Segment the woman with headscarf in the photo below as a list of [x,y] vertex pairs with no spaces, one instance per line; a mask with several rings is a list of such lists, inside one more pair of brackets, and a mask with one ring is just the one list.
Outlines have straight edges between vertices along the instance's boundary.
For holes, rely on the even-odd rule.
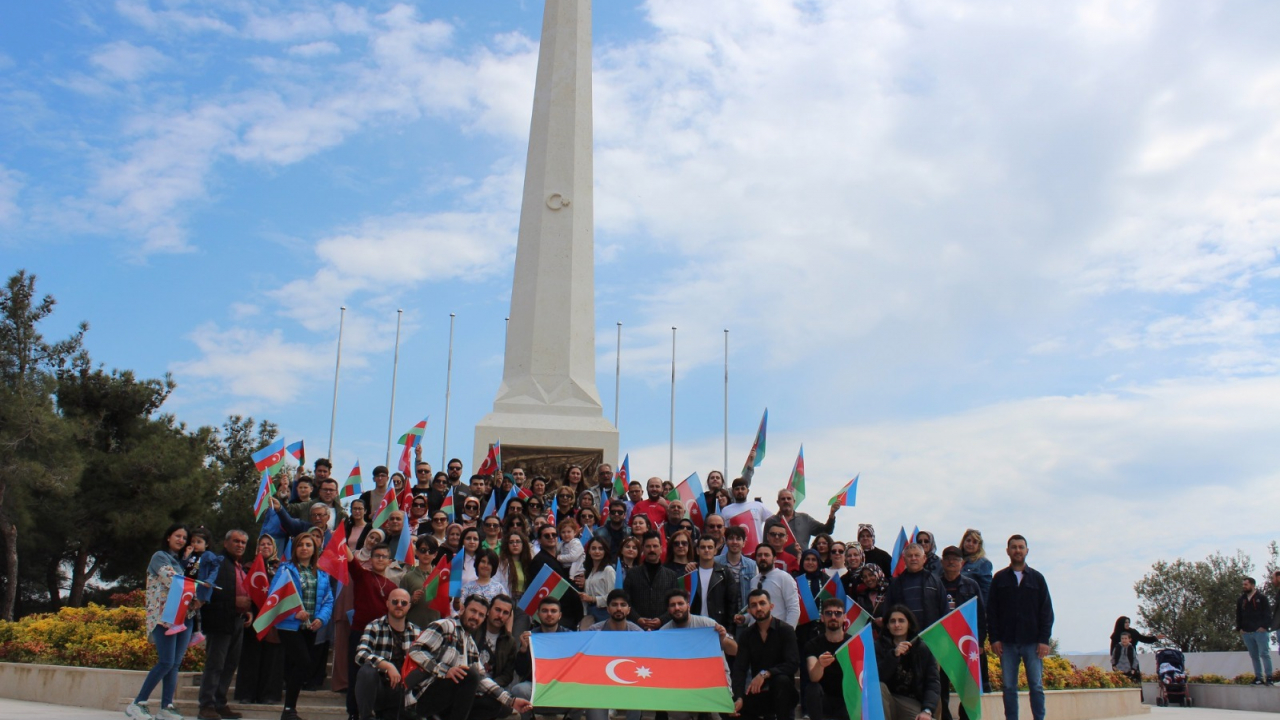
[[[235,702],[243,704],[275,704],[280,702],[283,683],[283,656],[277,632],[273,627],[261,641],[257,637],[257,633],[250,628],[246,628],[243,634],[241,657],[235,682]],[[268,588],[280,564],[275,540],[272,536],[264,534],[259,537],[256,547],[257,556],[262,557],[266,575],[266,584]],[[251,609],[255,618],[261,608],[255,606]]]
[[916,534],[916,542],[921,545],[925,552],[925,560],[924,569],[929,572],[935,575],[940,575],[942,570],[941,565],[941,560],[936,551],[936,543],[932,532],[924,530],[919,530]]
[[859,581],[854,590],[850,595],[856,603],[869,613],[874,623],[879,626],[879,611],[888,593],[888,583],[885,575],[877,564],[870,562],[864,564],[859,572]]
[[1145,635],[1131,626],[1129,616],[1120,616],[1116,621],[1110,639],[1110,652],[1114,656],[1116,649],[1121,643],[1121,636],[1128,633],[1135,648],[1138,642],[1153,643],[1166,637],[1165,634]]

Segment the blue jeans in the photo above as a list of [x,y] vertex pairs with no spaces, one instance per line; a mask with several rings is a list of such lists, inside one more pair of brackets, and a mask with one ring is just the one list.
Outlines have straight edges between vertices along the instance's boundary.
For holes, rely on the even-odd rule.
[[1272,672],[1268,632],[1262,631],[1242,632],[1243,640],[1252,662],[1256,678],[1265,682],[1269,682]]
[[157,625],[153,630],[150,638],[157,650],[158,659],[156,664],[147,674],[135,702],[143,703],[148,701],[156,685],[162,683],[162,692],[161,709],[173,704],[181,664],[186,652],[192,633],[190,626],[180,633],[173,635],[164,635],[167,628]]
[[1034,720],[1045,720],[1045,699],[1042,681],[1042,662],[1037,655],[1038,643],[1015,644],[1004,643],[1002,647],[1001,664],[1003,687],[1003,698],[1006,720],[1016,720],[1019,714],[1018,699],[1018,681],[1019,661],[1025,666],[1030,693],[1030,703]]

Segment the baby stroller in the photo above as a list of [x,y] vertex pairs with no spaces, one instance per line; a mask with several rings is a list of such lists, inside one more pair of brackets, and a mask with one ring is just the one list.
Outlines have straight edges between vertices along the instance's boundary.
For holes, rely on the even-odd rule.
[[1190,707],[1194,704],[1187,691],[1187,680],[1184,655],[1180,650],[1172,648],[1164,648],[1156,651],[1155,656],[1158,681],[1158,689],[1157,706],[1166,707],[1175,702],[1183,707]]

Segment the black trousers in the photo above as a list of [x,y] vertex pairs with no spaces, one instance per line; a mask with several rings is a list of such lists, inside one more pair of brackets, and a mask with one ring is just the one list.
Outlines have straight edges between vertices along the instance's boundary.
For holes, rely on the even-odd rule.
[[359,715],[359,710],[356,693],[356,684],[359,668],[356,663],[355,658],[359,643],[363,634],[363,630],[351,629],[348,634],[347,655],[345,659],[334,658],[335,663],[342,661],[346,662],[348,682],[346,694],[346,702],[348,717]]
[[238,620],[231,633],[207,633],[206,638],[206,661],[202,675],[199,693],[199,705],[203,708],[213,708],[227,706],[227,693],[240,661],[243,629]]
[[315,643],[315,633],[307,628],[294,631],[280,630],[279,635],[284,651],[286,666],[284,708],[296,709],[298,698],[302,687],[312,675],[318,646]]
[[372,665],[363,665],[359,669],[355,678],[350,684],[355,687],[355,693],[359,710],[358,717],[362,720],[373,720],[377,714],[383,717],[397,718],[403,705],[404,692],[403,687],[392,688],[387,678]]
[[282,696],[284,664],[282,646],[278,643],[271,643],[257,639],[256,632],[249,628],[243,634],[241,650],[241,658],[235,684],[235,697],[237,702],[257,704],[277,704]]
[[[510,713],[510,709],[488,694],[476,695],[480,685],[481,675],[469,668],[465,677],[457,683],[445,678],[435,680],[419,698],[416,705],[417,713],[423,717],[439,715],[446,720],[495,720]],[[419,669],[410,673],[408,683],[410,687],[417,685],[425,673]]]
[[760,693],[742,695],[743,705],[739,716],[744,720],[792,720],[798,700],[793,677],[777,678],[770,677],[765,683]]
[[803,708],[810,720],[848,720],[848,713],[842,695],[833,697],[825,693],[821,683],[810,682],[803,694]]

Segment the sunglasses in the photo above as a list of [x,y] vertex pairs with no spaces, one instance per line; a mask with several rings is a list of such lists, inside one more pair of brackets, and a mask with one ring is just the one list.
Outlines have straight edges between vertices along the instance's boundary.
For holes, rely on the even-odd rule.
[[434,518],[433,517],[432,522],[448,522],[448,518],[446,517],[440,517],[438,518]]
[[490,528],[500,528],[502,524],[498,523],[486,522],[483,527]]
[[411,503],[412,507],[419,507],[423,508],[427,507],[427,503],[423,502],[415,502]]
[[610,515],[616,516],[620,516],[625,515],[625,510],[611,510]]
[[771,538],[785,538],[786,536],[785,534],[777,533],[778,534],[773,533],[769,533],[768,536]]
[[407,607],[411,604],[409,601],[401,600],[392,600],[388,602],[391,606],[400,607]]
[[830,551],[830,553],[836,555],[843,555],[845,554],[845,550],[841,549],[834,549]]
[[556,534],[545,534],[540,536],[541,540],[546,541],[556,541]]

